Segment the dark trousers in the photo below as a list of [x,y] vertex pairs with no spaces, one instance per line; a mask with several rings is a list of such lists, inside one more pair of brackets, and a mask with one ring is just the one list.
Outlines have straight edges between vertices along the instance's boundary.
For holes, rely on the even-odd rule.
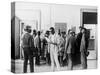
[[36,62],[35,60],[36,65],[40,65],[40,52],[39,54],[40,50],[39,52],[38,48],[36,48],[36,57],[35,55],[36,58]]
[[68,70],[72,70],[73,68],[73,66],[72,55],[70,52],[68,55]]
[[23,48],[24,50],[24,64],[23,69],[24,67],[23,72],[26,73],[27,71],[28,60],[29,60],[30,68],[30,72],[34,72],[34,65],[32,52],[28,49],[30,48]]
[[81,56],[80,57],[81,53],[79,51],[78,53],[74,53],[72,57],[73,61],[73,65],[76,65],[81,64],[81,58],[80,60]]
[[40,65],[40,56],[38,55],[36,55],[36,65]]
[[59,52],[59,57],[58,57],[60,65],[61,66],[65,65],[63,63],[63,58],[64,52],[62,51]]
[[63,56],[59,56],[58,58],[59,60],[60,66],[63,66]]
[[50,60],[50,53],[47,53],[46,56],[46,63],[50,65],[51,61]]

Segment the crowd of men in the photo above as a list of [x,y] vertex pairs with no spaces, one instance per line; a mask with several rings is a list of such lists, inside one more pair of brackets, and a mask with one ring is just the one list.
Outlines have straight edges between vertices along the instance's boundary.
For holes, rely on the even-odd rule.
[[24,61],[23,72],[26,73],[27,71],[27,65],[29,60],[30,67],[30,71],[33,72],[34,72],[34,59],[35,61],[35,65],[41,65],[41,60],[43,60],[47,63],[46,64],[50,65],[52,70],[54,71],[55,69],[55,65],[57,68],[57,70],[60,70],[60,67],[66,65],[68,66],[68,70],[72,70],[73,69],[73,65],[80,64],[81,64],[82,68],[82,69],[86,69],[87,67],[87,57],[89,54],[88,49],[87,51],[88,47],[89,39],[89,34],[87,33],[87,29],[81,26],[78,28],[80,28],[80,32],[76,35],[74,31],[70,29],[69,28],[68,33],[66,32],[60,32],[60,30],[56,31],[54,31],[56,30],[52,27],[43,34],[41,31],[31,30],[31,26],[26,26],[24,30],[25,32],[22,36],[22,45],[24,57]]

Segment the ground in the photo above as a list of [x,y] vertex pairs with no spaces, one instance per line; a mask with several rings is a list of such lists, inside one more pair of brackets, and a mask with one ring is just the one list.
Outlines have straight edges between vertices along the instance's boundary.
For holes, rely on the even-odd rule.
[[[40,66],[36,66],[35,64],[34,71],[35,72],[48,72],[52,71],[51,68],[51,66],[44,64]],[[14,72],[19,73],[23,73],[23,60],[16,60],[15,66],[16,64],[15,69],[16,71]],[[97,68],[97,60],[92,59],[88,59],[87,65],[88,63],[88,69],[93,69]],[[80,64],[75,66],[72,68],[75,70],[81,70],[81,65]],[[67,71],[67,66],[63,66],[65,67],[61,67],[60,70],[63,71]],[[28,72],[30,72],[30,69],[28,64]],[[57,71],[56,68],[55,66],[55,71]],[[14,65],[14,63],[11,64]]]
[[[96,59],[97,55],[96,51],[92,50],[94,51],[90,51],[90,53],[87,59],[88,59],[87,63],[88,67],[88,69],[93,69],[97,68],[97,57]],[[13,59],[12,61],[12,65],[11,63],[13,71],[14,69],[14,64],[15,66],[15,72],[18,73],[23,73],[23,60],[15,60],[15,64]],[[40,66],[36,66],[35,64],[34,68],[34,72],[48,72],[52,71],[51,68],[51,66],[44,64]],[[77,65],[73,67],[75,71],[76,70],[80,70],[81,69],[81,65]],[[61,67],[60,70],[62,71],[66,71],[67,70],[67,66],[63,66],[65,67]],[[29,65],[28,66],[28,72],[30,72]],[[56,67],[55,70],[56,72]],[[43,63],[42,61],[41,63]],[[34,62],[35,62],[35,61],[34,60]]]

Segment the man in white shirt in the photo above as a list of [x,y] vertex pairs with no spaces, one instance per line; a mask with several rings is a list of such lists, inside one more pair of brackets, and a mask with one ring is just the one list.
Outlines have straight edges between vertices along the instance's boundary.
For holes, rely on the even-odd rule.
[[50,28],[50,34],[49,39],[48,43],[49,41],[49,48],[50,52],[51,66],[51,67],[54,72],[54,68],[55,64],[54,66],[55,63],[57,67],[57,70],[60,70],[60,65],[58,59],[58,46],[60,42],[59,43],[58,35],[55,34],[55,31],[53,27]]

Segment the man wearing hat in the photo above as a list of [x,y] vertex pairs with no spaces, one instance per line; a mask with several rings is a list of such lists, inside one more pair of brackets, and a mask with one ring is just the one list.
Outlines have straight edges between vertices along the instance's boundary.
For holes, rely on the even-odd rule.
[[88,36],[90,35],[87,35],[87,29],[86,28],[82,28],[82,37],[80,45],[81,58],[81,63],[82,69],[87,69],[87,57],[89,54],[89,52],[87,50],[89,41],[89,37]]
[[30,63],[30,71],[33,72],[34,72],[33,61],[33,57],[32,44],[32,37],[30,33],[31,33],[31,27],[30,26],[26,26],[24,30],[25,32],[25,33],[22,37],[22,46],[24,54],[24,61],[23,72],[26,73],[27,71],[28,59]]
[[[79,28],[80,29],[80,33],[79,32],[76,39],[77,52],[76,53],[79,54],[76,56],[76,59],[78,61],[78,63],[81,63],[82,66],[82,69],[86,69],[87,68],[87,57],[89,55],[89,52],[87,50],[88,49],[89,38],[90,34],[87,34],[87,29],[81,26]],[[78,60],[77,59],[78,59]]]

